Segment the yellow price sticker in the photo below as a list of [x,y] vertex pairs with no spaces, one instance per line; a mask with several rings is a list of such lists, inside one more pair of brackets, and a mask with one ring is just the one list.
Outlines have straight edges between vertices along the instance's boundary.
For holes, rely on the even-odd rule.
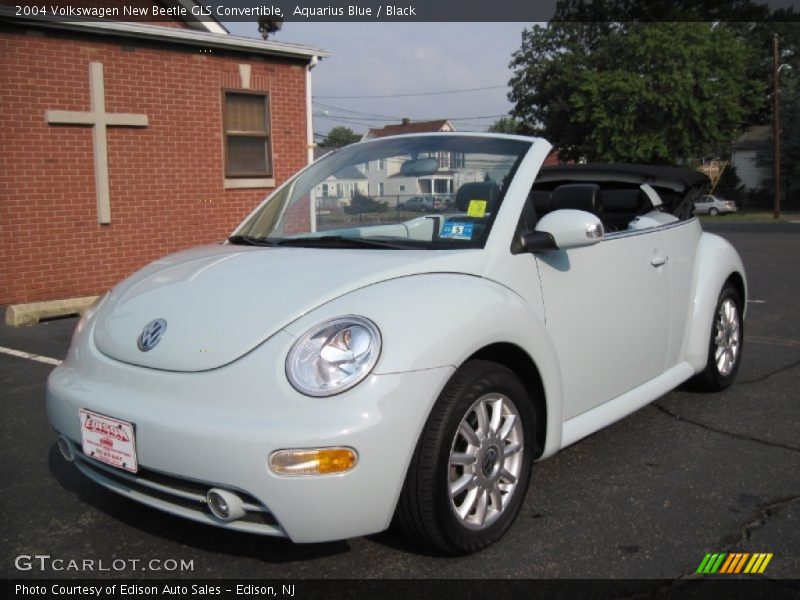
[[487,200],[471,200],[468,206],[467,215],[471,217],[481,218],[485,216],[487,204]]

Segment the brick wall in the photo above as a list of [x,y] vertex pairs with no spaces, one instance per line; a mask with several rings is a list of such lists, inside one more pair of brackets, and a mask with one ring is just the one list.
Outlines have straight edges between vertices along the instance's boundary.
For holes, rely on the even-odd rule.
[[[239,63],[252,65],[252,88],[270,92],[274,174],[277,185],[306,163],[305,62],[256,58],[127,40],[119,41],[55,33],[29,32],[10,28],[0,29],[0,189],[0,305],[98,294],[155,258],[180,249],[223,239],[271,190],[267,189],[224,190],[221,89],[240,86]],[[144,113],[150,120],[147,128],[108,128],[108,154],[112,224],[98,225],[94,178],[92,128],[49,124],[44,119],[45,110],[89,111],[89,62],[103,62],[107,112]]]

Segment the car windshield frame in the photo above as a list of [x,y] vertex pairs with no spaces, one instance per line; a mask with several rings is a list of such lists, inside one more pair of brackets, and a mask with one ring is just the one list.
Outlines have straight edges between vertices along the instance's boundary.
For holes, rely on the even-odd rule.
[[[533,140],[518,137],[457,133],[438,133],[387,137],[354,144],[332,151],[291,177],[246,218],[228,239],[228,243],[256,246],[305,246],[317,248],[402,249],[435,250],[484,248],[518,167],[533,146]],[[369,192],[353,191],[353,197],[341,201],[334,216],[343,220],[341,226],[331,226],[329,214],[322,214],[319,191],[321,186],[345,171],[364,180],[355,183]],[[399,181],[413,184],[405,199],[421,197],[439,201],[439,206],[412,214],[406,210],[399,196],[383,195],[384,184],[379,185],[380,199],[376,201],[369,194],[378,175],[368,173],[371,165],[393,163],[393,167],[378,167],[388,173],[384,180],[402,189]],[[445,183],[451,191],[445,201],[433,190],[434,176]],[[374,214],[355,213],[365,204],[376,208]],[[422,178],[430,178],[431,192],[421,189]],[[352,210],[356,194],[366,198]],[[309,221],[299,226],[297,216]],[[332,206],[325,195],[325,206]],[[311,213],[312,202],[316,209]]]

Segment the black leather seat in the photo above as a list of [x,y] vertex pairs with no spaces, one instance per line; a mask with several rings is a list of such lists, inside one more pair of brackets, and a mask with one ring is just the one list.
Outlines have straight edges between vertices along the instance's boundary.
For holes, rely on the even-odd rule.
[[497,184],[492,181],[485,181],[483,182],[474,182],[462,184],[457,192],[455,200],[455,209],[460,212],[467,212],[469,205],[472,200],[485,200],[487,203],[485,210],[487,214],[492,211],[500,194],[500,190]]
[[638,215],[647,210],[648,202],[641,191],[637,188],[627,189],[607,189],[602,192],[601,200],[604,224],[610,229],[619,230],[626,229],[631,221]]
[[550,211],[565,209],[570,209],[586,211],[599,216],[602,212],[600,200],[600,187],[596,184],[581,183],[579,184],[566,184],[556,187],[552,192],[550,198]]

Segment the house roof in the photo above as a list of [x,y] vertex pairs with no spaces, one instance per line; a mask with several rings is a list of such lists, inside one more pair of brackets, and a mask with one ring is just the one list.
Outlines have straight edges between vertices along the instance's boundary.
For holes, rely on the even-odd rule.
[[278,56],[312,61],[314,57],[322,58],[330,56],[330,52],[313,46],[272,41],[230,35],[226,30],[220,33],[156,25],[94,19],[58,21],[48,18],[16,16],[14,7],[0,6],[0,19],[18,25],[47,29],[56,29],[103,36],[133,38],[207,48],[216,48],[258,55]]
[[366,176],[353,165],[348,165],[338,171],[332,175],[335,179],[342,180],[367,180]]
[[760,149],[769,145],[771,138],[771,127],[768,125],[757,125],[745,130],[739,138],[733,143],[733,150],[745,150]]
[[413,122],[404,120],[404,122],[397,124],[390,124],[380,128],[370,128],[364,136],[365,139],[377,138],[395,135],[417,133],[429,133],[442,131],[447,126],[451,131],[455,131],[455,127],[446,119],[439,119],[430,121],[417,121]]
[[213,33],[229,34],[228,29],[217,19],[212,16],[208,18],[200,18],[192,16],[192,7],[197,6],[203,6],[196,0],[162,0],[165,4],[187,8],[188,14],[186,17],[180,17],[186,24],[190,28]]

